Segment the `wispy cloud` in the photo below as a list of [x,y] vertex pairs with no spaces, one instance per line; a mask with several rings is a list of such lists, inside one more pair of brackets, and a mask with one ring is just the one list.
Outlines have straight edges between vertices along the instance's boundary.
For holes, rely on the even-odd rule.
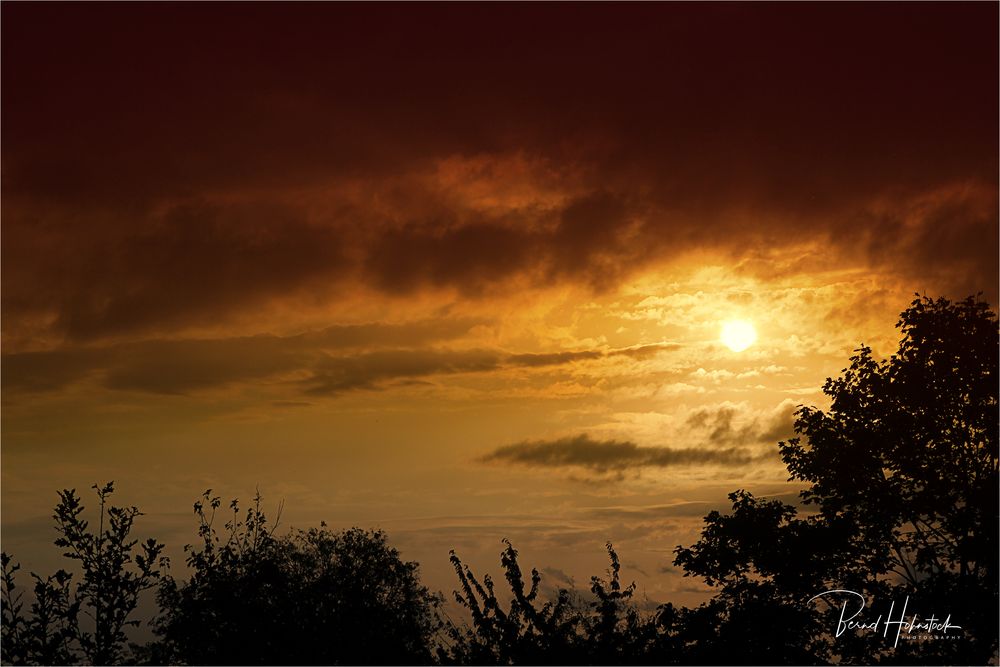
[[571,351],[551,353],[525,354],[509,354],[499,350],[466,350],[462,351],[420,350],[381,351],[359,356],[326,358],[315,367],[311,376],[305,382],[307,394],[328,395],[356,389],[379,389],[392,380],[461,373],[481,373],[510,368],[534,368],[559,366],[611,357],[646,357],[659,352],[677,349],[680,345],[669,343],[616,349]]
[[786,399],[773,408],[770,412],[754,414],[750,416],[736,404],[725,403],[720,405],[698,408],[687,417],[685,425],[694,431],[703,433],[707,441],[715,445],[743,445],[761,442],[773,442],[792,435],[793,414],[797,406],[796,402],[790,399]]
[[595,440],[585,434],[577,436],[545,441],[526,441],[500,447],[482,458],[483,462],[514,464],[536,467],[559,468],[577,467],[600,473],[619,472],[629,469],[654,467],[660,468],[711,464],[729,466],[743,465],[757,460],[761,455],[743,447],[705,448],[694,447],[678,448],[663,446],[642,446],[630,441],[608,440]]
[[358,389],[379,390],[395,382],[458,373],[481,373],[512,368],[530,369],[571,364],[613,357],[643,358],[680,347],[670,342],[642,346],[526,354],[515,354],[496,348],[460,349],[438,348],[434,343],[447,343],[466,334],[477,322],[472,319],[399,325],[373,324],[342,326],[286,337],[270,335],[218,339],[154,340],[101,347],[86,347],[6,354],[1,357],[6,389],[23,392],[53,391],[91,378],[107,389],[163,394],[185,394],[233,384],[262,382],[286,378],[305,395],[333,395]]

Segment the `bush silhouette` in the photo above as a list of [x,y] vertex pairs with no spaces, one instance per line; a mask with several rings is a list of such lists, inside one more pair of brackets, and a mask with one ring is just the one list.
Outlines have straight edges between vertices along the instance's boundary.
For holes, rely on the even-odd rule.
[[221,534],[213,525],[221,501],[207,492],[202,501],[195,504],[201,542],[198,548],[188,548],[188,563],[193,572],[188,582],[165,578],[158,595],[162,613],[156,624],[161,640],[153,655],[188,664],[423,664],[431,661],[431,639],[438,626],[435,610],[440,601],[419,583],[416,563],[402,562],[397,551],[387,545],[385,533],[356,529],[333,533],[324,526],[276,537],[260,507],[260,497],[241,515],[236,500],[230,504],[232,515]]
[[74,584],[73,575],[63,569],[44,579],[33,573],[34,585],[30,615],[24,616],[22,594],[16,590],[14,575],[19,567],[7,553],[3,554],[2,660],[6,664],[52,664],[86,662],[90,664],[116,664],[130,659],[125,628],[138,625],[139,621],[131,618],[141,594],[155,586],[167,564],[161,556],[163,545],[151,539],[141,544],[130,537],[135,519],[142,514],[136,507],[119,507],[108,504],[115,488],[109,484],[94,487],[99,500],[98,530],[91,532],[81,500],[73,489],[62,491],[53,516],[60,535],[54,544],[65,549],[64,556],[77,562],[80,573]]
[[622,587],[619,557],[611,544],[606,544],[611,565],[606,579],[592,576],[590,590],[594,599],[587,603],[578,592],[562,588],[551,601],[539,600],[540,573],[535,569],[531,570],[530,585],[526,582],[518,561],[518,552],[507,539],[500,559],[510,593],[510,600],[506,607],[497,599],[494,583],[489,575],[484,575],[481,582],[453,551],[450,557],[462,588],[455,592],[455,600],[471,615],[471,624],[448,623],[448,645],[438,651],[442,662],[453,664],[641,664],[656,654],[657,616],[642,616],[631,601],[635,583]]

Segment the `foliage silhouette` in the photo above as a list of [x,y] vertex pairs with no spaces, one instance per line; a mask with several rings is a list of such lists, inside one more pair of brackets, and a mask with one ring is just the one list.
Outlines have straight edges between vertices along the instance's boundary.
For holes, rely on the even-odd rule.
[[530,589],[526,593],[524,578],[517,560],[518,554],[509,541],[504,540],[506,547],[501,555],[501,563],[513,596],[506,612],[497,598],[492,578],[487,573],[481,584],[469,567],[452,550],[450,559],[461,584],[461,591],[455,591],[455,598],[459,605],[469,610],[472,620],[472,626],[449,625],[450,646],[441,652],[442,661],[457,664],[541,664],[550,662],[557,656],[568,664],[574,662],[573,657],[579,654],[578,633],[582,619],[578,609],[572,605],[568,591],[560,590],[557,599],[536,607],[540,576],[537,570],[532,569]]
[[554,599],[542,602],[538,598],[541,576],[536,568],[531,570],[530,585],[526,582],[518,561],[518,553],[509,540],[503,539],[505,547],[499,558],[511,594],[506,610],[497,596],[494,583],[487,573],[480,581],[453,551],[450,558],[462,588],[455,592],[455,600],[471,615],[471,624],[447,624],[448,644],[439,650],[439,660],[448,664],[643,664],[652,656],[657,632],[656,618],[641,615],[631,600],[636,584],[623,587],[620,578],[620,562],[612,544],[606,544],[611,563],[608,580],[593,576],[590,589],[594,601],[584,602],[578,592],[563,588],[558,590]]
[[99,502],[98,531],[91,531],[89,522],[83,517],[85,509],[74,489],[62,491],[53,516],[60,535],[54,544],[65,549],[63,556],[76,561],[80,572],[78,582],[73,586],[73,575],[63,569],[44,579],[32,572],[34,597],[28,617],[23,615],[22,593],[16,591],[14,576],[19,567],[8,554],[3,554],[3,662],[11,664],[55,664],[85,661],[91,664],[116,664],[130,659],[125,628],[138,625],[140,621],[130,618],[138,604],[140,595],[156,585],[168,563],[162,555],[163,545],[150,538],[142,544],[130,538],[135,518],[142,515],[136,507],[119,507],[108,504],[114,491],[113,482],[102,486],[94,486]]
[[[730,495],[733,514],[709,513],[700,542],[689,548],[677,548],[675,563],[719,590],[713,601],[690,613],[685,631],[704,637],[714,634],[727,638],[707,653],[695,653],[692,661],[718,662],[741,655],[750,663],[983,663],[997,655],[997,568],[998,506],[997,392],[998,320],[985,303],[972,297],[960,302],[916,298],[897,323],[903,335],[898,352],[882,362],[874,359],[870,348],[861,346],[840,378],[827,380],[823,390],[832,400],[828,411],[802,406],[794,423],[798,436],[778,445],[792,479],[808,483],[801,500],[816,513],[802,518],[793,506],[757,499],[743,490]],[[854,590],[873,600],[910,600],[910,609],[948,610],[962,619],[963,635],[959,641],[905,642],[894,648],[874,633],[830,638],[839,611],[823,601],[809,612],[804,602],[817,593],[834,588]],[[776,623],[798,638],[795,645],[786,645],[767,628]],[[709,642],[695,641],[695,646],[712,648]]]
[[276,537],[264,514],[259,495],[241,516],[237,500],[230,504],[231,516],[221,533],[213,525],[221,502],[208,491],[194,507],[199,521],[200,548],[187,547],[191,578],[187,581],[165,578],[158,595],[162,612],[155,625],[161,641],[151,655],[188,664],[423,664],[431,661],[431,640],[439,625],[434,612],[440,600],[419,583],[416,563],[402,562],[381,531],[368,532],[355,528],[337,533],[322,527]]
[[79,610],[70,600],[69,582],[71,577],[64,569],[45,579],[34,573],[33,599],[28,616],[23,613],[23,593],[16,591],[14,575],[21,568],[6,552],[2,555],[3,575],[2,620],[3,635],[2,644],[4,664],[66,664],[75,660],[71,645],[75,634],[72,624],[75,620]]

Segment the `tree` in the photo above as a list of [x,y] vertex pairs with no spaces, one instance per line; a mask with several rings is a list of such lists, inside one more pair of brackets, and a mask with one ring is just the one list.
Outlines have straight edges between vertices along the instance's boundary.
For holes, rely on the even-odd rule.
[[44,579],[34,573],[33,599],[29,614],[24,614],[23,594],[17,590],[14,577],[20,566],[5,552],[2,556],[3,575],[2,608],[2,655],[0,659],[5,664],[66,664],[75,660],[72,645],[76,632],[74,627],[79,609],[71,600],[69,585],[71,577],[65,570],[60,570],[55,574]]
[[811,610],[804,602],[820,591],[833,587],[868,591],[877,580],[851,562],[850,536],[841,532],[842,525],[821,522],[814,517],[799,518],[796,508],[776,500],[760,500],[745,491],[731,492],[732,514],[724,515],[717,511],[707,514],[700,541],[689,548],[677,547],[675,564],[683,568],[686,576],[699,576],[717,592],[709,602],[694,609],[681,609],[671,628],[684,649],[687,664],[826,664],[832,661],[833,647],[825,635],[831,610]]
[[79,581],[73,586],[73,575],[63,569],[44,579],[32,572],[34,598],[27,616],[23,614],[22,594],[16,591],[14,576],[19,567],[8,554],[3,554],[3,662],[53,665],[85,660],[91,664],[117,664],[130,660],[125,629],[140,623],[131,617],[143,592],[153,588],[168,564],[162,555],[163,545],[150,538],[142,543],[130,538],[135,519],[142,514],[136,507],[116,507],[107,503],[114,490],[112,482],[101,487],[94,485],[100,505],[98,530],[94,533],[83,516],[85,509],[74,489],[62,491],[53,516],[60,535],[54,544],[65,549],[64,556],[78,563]]
[[176,662],[191,664],[421,664],[431,662],[431,639],[438,628],[435,613],[439,600],[419,583],[417,564],[403,561],[382,532],[357,529],[335,532],[322,527],[276,537],[261,507],[260,497],[241,515],[237,501],[230,503],[231,517],[221,532],[213,526],[221,500],[207,492],[195,506],[201,540],[200,548],[186,547],[192,574],[188,582],[165,578],[157,597],[162,611],[155,628],[162,641],[155,654]]
[[[732,495],[733,515],[709,514],[700,542],[690,548],[677,548],[676,564],[720,590],[715,599],[699,611],[704,627],[716,630],[756,605],[767,606],[769,618],[791,609],[806,652],[796,657],[797,662],[941,661],[973,664],[988,661],[997,651],[998,594],[998,402],[997,398],[998,322],[986,303],[973,296],[960,302],[921,297],[904,310],[897,325],[903,335],[897,352],[888,359],[876,361],[870,348],[861,346],[840,378],[827,380],[823,391],[832,401],[828,410],[802,406],[796,414],[796,437],[778,445],[792,479],[809,484],[800,497],[815,514],[799,518],[796,508],[773,501],[761,501],[742,491]],[[803,603],[824,587],[852,589],[871,598],[891,599],[909,596],[914,607],[949,609],[962,619],[963,639],[955,642],[911,642],[895,648],[870,636],[828,637],[833,609],[816,604],[811,610]],[[781,649],[771,645],[756,654],[768,659],[782,657]]]
[[543,602],[539,598],[540,573],[532,568],[529,586],[518,562],[518,551],[504,538],[505,547],[501,555],[501,563],[511,595],[507,608],[499,601],[490,575],[484,575],[481,582],[453,551],[450,556],[462,589],[455,591],[455,600],[471,615],[471,625],[447,624],[448,643],[438,652],[442,662],[456,664],[644,664],[652,659],[653,664],[666,664],[666,657],[655,651],[657,630],[655,619],[641,616],[631,599],[636,584],[623,587],[620,578],[620,562],[612,544],[606,544],[611,563],[608,580],[596,576],[591,579],[592,601],[584,602],[578,593],[561,587],[554,598]]
[[543,664],[557,661],[561,664],[572,664],[583,652],[579,632],[583,620],[578,608],[574,606],[568,590],[559,590],[556,599],[540,604],[537,600],[541,575],[532,568],[530,588],[526,589],[526,584],[518,560],[518,553],[507,539],[500,563],[513,596],[506,611],[497,598],[491,575],[485,575],[481,583],[469,567],[452,551],[450,559],[459,579],[461,590],[454,593],[456,602],[470,612],[472,624],[463,626],[452,624],[448,627],[449,645],[442,650],[442,661],[455,664]]

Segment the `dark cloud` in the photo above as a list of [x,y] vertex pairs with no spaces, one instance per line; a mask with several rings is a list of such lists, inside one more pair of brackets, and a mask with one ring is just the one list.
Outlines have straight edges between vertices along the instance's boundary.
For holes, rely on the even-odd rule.
[[[726,405],[700,408],[692,412],[686,420],[686,426],[703,432],[707,442],[713,446],[739,446],[764,442],[774,443],[793,434],[794,413],[797,407],[793,400],[786,399],[774,408],[770,414],[748,417],[738,406]],[[737,425],[738,421],[743,421],[743,425]]]
[[800,408],[798,404],[790,400],[785,400],[774,409],[769,417],[759,424],[759,430],[757,435],[758,441],[771,443],[794,436],[794,428],[795,412]]
[[382,351],[351,357],[326,357],[314,367],[311,377],[304,381],[307,393],[317,395],[330,395],[357,389],[378,389],[388,381],[436,375],[463,373],[479,373],[508,368],[533,368],[562,365],[615,356],[647,356],[655,351],[668,351],[678,348],[676,344],[660,344],[631,348],[538,354],[509,354],[496,350],[445,351],[441,350],[404,350]]
[[679,349],[682,345],[674,343],[659,343],[637,346],[625,348],[612,352],[616,355],[626,356],[639,359],[645,359],[654,356],[663,351],[669,351]]
[[996,304],[995,286],[985,279],[1000,274],[1000,254],[991,251],[1000,246],[1000,226],[997,222],[998,199],[996,189],[975,187],[964,182],[951,187],[920,194],[891,206],[884,205],[867,213],[860,237],[872,265],[888,263],[898,267],[912,282],[914,291],[926,289],[926,283],[932,282],[947,289],[949,297],[958,299],[981,290]]
[[[489,7],[404,8],[390,13],[378,7],[258,7],[241,13],[225,7],[51,8],[17,7],[7,12],[3,44],[3,77],[6,99],[5,127],[21,127],[22,133],[8,133],[16,189],[44,185],[59,195],[105,191],[116,199],[141,184],[140,192],[278,181],[299,182],[318,173],[385,171],[387,162],[409,163],[430,152],[469,153],[536,145],[550,150],[572,139],[585,141],[577,153],[603,142],[612,166],[634,176],[625,166],[670,165],[666,178],[688,172],[701,187],[686,196],[711,199],[713,186],[740,177],[730,188],[753,180],[761,193],[795,199],[830,196],[839,184],[822,179],[832,172],[844,174],[849,186],[922,153],[943,158],[935,166],[912,162],[900,176],[929,169],[946,173],[994,164],[982,137],[995,135],[995,6],[922,7],[752,6],[612,7],[595,6],[572,12],[556,7],[523,7],[503,11]],[[56,103],[69,96],[80,102],[72,116]],[[668,181],[662,194],[676,199],[685,189]]]
[[497,280],[512,276],[526,267],[533,256],[535,234],[487,223],[465,226],[442,232],[424,229],[389,231],[375,242],[365,261],[365,273],[372,282],[384,290],[396,293],[408,293],[426,286],[459,286],[466,293],[480,293]]
[[578,361],[597,359],[610,356],[623,356],[642,359],[655,355],[661,352],[679,349],[681,345],[672,343],[660,343],[605,351],[593,350],[570,352],[523,354],[508,355],[504,363],[514,366],[533,367],[556,365]]
[[558,585],[573,588],[575,584],[574,578],[561,569],[553,567],[546,567],[541,569],[541,573],[553,581]]
[[329,357],[319,362],[314,369],[310,378],[304,381],[307,393],[317,395],[330,395],[358,389],[375,389],[388,380],[403,379],[433,375],[489,371],[498,369],[503,357],[499,352],[486,350],[450,351],[403,350],[399,351],[381,351],[353,357]]
[[363,348],[374,347],[414,347],[461,338],[477,325],[486,324],[486,320],[463,318],[439,318],[400,324],[368,323],[364,324],[334,326],[315,332],[306,333],[294,338],[304,347],[324,349]]
[[[360,285],[394,296],[443,287],[472,298],[569,281],[604,290],[636,271],[694,249],[716,250],[739,260],[765,249],[810,241],[844,262],[878,267],[929,289],[995,292],[997,221],[997,6],[989,3],[742,5],[738,4],[541,6],[383,6],[303,4],[288,6],[115,5],[14,3],[4,10],[2,50],[4,196],[3,307],[5,334],[37,319],[45,330],[77,341],[154,334],[223,321],[271,302],[305,295],[329,301]],[[521,176],[539,190],[506,198],[507,177],[499,169],[484,198],[462,196],[467,178],[443,185],[432,177],[440,162],[455,158],[500,162],[521,155],[535,166]]]
[[[427,344],[459,338],[475,324],[474,320],[440,320],[401,325],[370,324],[343,326],[287,337],[269,335],[207,340],[155,340],[96,348],[61,349],[43,352],[12,353],[1,356],[5,388],[14,392],[52,391],[88,378],[96,378],[108,389],[168,394],[185,394],[236,383],[258,383],[283,380],[297,383],[305,394],[332,395],[360,389],[377,390],[392,385],[421,383],[420,378],[457,373],[479,373],[508,368],[537,368],[619,356],[644,356],[677,348],[673,343],[629,348],[536,354],[512,354],[496,349],[451,350],[427,348]],[[360,346],[389,349],[343,353]],[[415,347],[398,348],[404,341]]]
[[107,346],[5,354],[1,357],[5,388],[17,391],[43,391],[56,389],[92,376],[100,376],[105,386],[115,389],[165,393],[182,393],[243,381],[258,380],[278,374],[310,367],[323,355],[330,351],[377,346],[418,346],[460,338],[481,321],[464,319],[439,319],[403,324],[382,324],[376,323],[337,326],[293,336],[266,335],[220,339],[155,340]]
[[438,214],[442,219],[386,231],[368,248],[363,268],[366,279],[390,293],[407,293],[428,286],[455,286],[468,296],[490,293],[506,288],[505,279],[525,276],[536,286],[567,280],[585,282],[597,288],[615,284],[628,265],[638,263],[647,253],[647,246],[629,244],[625,231],[637,223],[639,214],[621,195],[598,190],[572,199],[555,210],[531,207],[496,218],[477,210],[452,209]]
[[11,220],[9,243],[4,243],[5,307],[15,313],[55,311],[53,329],[77,341],[213,322],[258,303],[309,287],[316,289],[346,273],[343,235],[333,228],[309,224],[302,209],[265,199],[240,204],[184,203],[161,211],[153,209],[114,211],[42,211],[47,241],[24,260],[22,243],[34,245],[36,217],[31,207],[13,206],[3,212]]
[[165,341],[120,346],[114,363],[105,370],[104,385],[110,389],[172,394],[186,393],[234,383],[258,380],[293,370],[308,362],[308,353],[293,346],[285,346],[282,338],[268,336],[219,340],[187,341]]
[[490,462],[525,465],[535,467],[569,468],[579,467],[600,473],[610,473],[646,467],[667,467],[701,465],[718,465],[735,466],[750,463],[759,457],[747,449],[738,447],[718,448],[675,448],[660,446],[641,446],[629,441],[593,440],[587,434],[548,441],[527,441],[500,447],[482,458],[482,462]]

